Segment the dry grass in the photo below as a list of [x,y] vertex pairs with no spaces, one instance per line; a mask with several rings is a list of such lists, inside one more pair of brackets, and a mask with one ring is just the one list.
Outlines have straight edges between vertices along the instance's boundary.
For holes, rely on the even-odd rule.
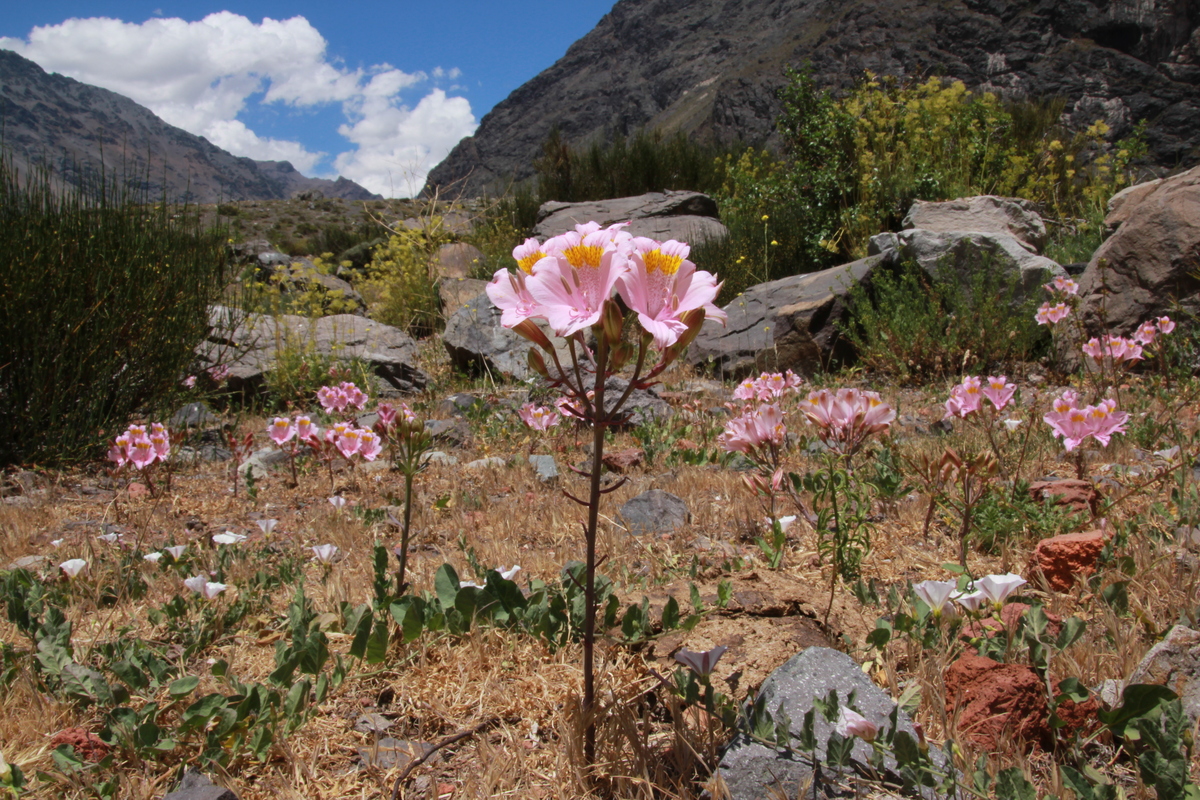
[[[591,789],[579,766],[579,650],[572,645],[553,652],[528,634],[477,627],[464,637],[426,634],[410,645],[395,644],[381,668],[352,663],[349,677],[306,726],[274,747],[266,763],[240,757],[218,780],[244,798],[392,798],[401,771],[359,767],[358,749],[372,747],[376,737],[353,729],[358,715],[371,710],[395,721],[387,736],[429,743],[479,728],[441,750],[404,780],[399,797],[625,798],[698,798],[726,735],[717,724],[661,691],[649,668],[664,669],[648,649],[607,645],[600,657],[599,764]],[[386,523],[372,525],[325,502],[331,492],[345,496],[353,507],[380,508],[402,493],[402,480],[394,473],[336,470],[332,490],[326,472],[311,470],[289,489],[285,469],[259,484],[257,502],[232,493],[224,464],[183,468],[160,497],[130,498],[125,477],[111,479],[101,469],[38,477],[37,484],[0,507],[0,564],[33,555],[88,558],[95,568],[67,604],[77,653],[116,637],[160,638],[146,613],[180,591],[176,576],[147,563],[148,594],[136,600],[104,601],[103,588],[116,582],[111,549],[94,538],[104,524],[117,525],[146,552],[170,541],[208,552],[211,534],[228,529],[250,536],[241,547],[305,559],[312,544],[334,543],[345,556],[328,571],[311,562],[303,568],[304,585],[319,615],[371,599],[373,543],[399,539]],[[532,441],[513,420],[510,424],[476,422],[457,465],[435,465],[417,479],[410,578],[418,591],[431,591],[434,573],[446,561],[469,579],[469,550],[483,567],[521,565],[525,577],[554,582],[565,563],[582,555],[581,511],[559,491],[584,484],[565,467],[583,461],[582,436],[567,431]],[[654,471],[634,470],[626,484],[604,500],[600,545],[603,567],[630,601],[671,582],[712,587],[725,578],[744,588],[766,569],[751,541],[763,512],[730,469],[658,463]],[[1083,582],[1071,593],[1026,592],[1057,615],[1079,615],[1089,622],[1084,640],[1050,662],[1054,678],[1077,677],[1088,686],[1125,676],[1184,611],[1195,609],[1198,572],[1193,556],[1165,545],[1170,538],[1163,521],[1138,528],[1123,551],[1137,567],[1131,577],[1108,567],[1097,577],[1099,587],[1128,576],[1130,614],[1118,615]],[[0,746],[6,758],[24,767],[34,797],[87,797],[88,787],[54,767],[49,738],[63,728],[101,729],[100,715],[55,700],[25,671],[0,691]],[[965,645],[930,652],[901,641],[872,656],[862,639],[881,609],[864,609],[839,585],[835,631],[855,657],[874,659],[871,677],[896,697],[915,682],[922,688],[917,716],[934,740],[956,736],[956,720],[944,712],[942,673]],[[914,495],[883,505],[864,575],[884,588],[946,575],[939,565],[956,560],[958,544],[946,520],[938,517],[928,538],[922,535],[927,499]],[[249,618],[187,664],[183,673],[208,676],[208,659],[224,658],[241,681],[264,680],[274,667],[274,646],[286,628],[280,615],[295,589],[278,588],[264,613]],[[684,497],[693,515],[690,525],[672,535],[632,537],[615,518],[620,503],[653,487]],[[779,579],[819,597],[829,574],[816,560],[812,533],[797,528]],[[111,770],[120,777],[117,798],[160,798],[175,779],[167,765],[121,761]],[[898,447],[905,458],[982,445],[972,434],[928,435],[897,425]],[[501,401],[519,390],[454,378],[434,350],[425,351],[439,391],[418,404],[430,412],[444,393],[467,388]],[[1009,741],[988,756],[993,767],[1023,765],[1049,791],[1056,785],[1052,759]],[[1023,571],[1037,534],[1031,531],[993,555],[971,554],[971,572]],[[1040,431],[1022,472],[1026,477],[1074,472]],[[928,425],[940,418],[939,394],[906,390],[900,397],[901,410]],[[531,451],[555,453],[562,474],[558,488],[541,484],[524,458]],[[1150,503],[1163,499],[1159,491],[1132,497],[1110,516],[1112,526],[1139,513],[1154,521]],[[709,441],[719,430],[720,416],[700,414],[688,438]],[[248,559],[230,568],[228,583],[246,585],[257,563]],[[513,457],[506,467],[467,469],[468,462],[494,453]],[[0,622],[0,641],[26,649],[25,636],[6,620]],[[1133,463],[1133,446],[1120,441],[1103,458]],[[280,520],[268,543],[254,522],[263,517]],[[346,654],[350,638],[331,629],[331,649]],[[677,373],[666,389],[685,389],[693,376]],[[716,407],[725,397],[699,395],[699,408]],[[243,431],[263,431],[262,419],[242,419]],[[811,468],[815,464],[793,452],[791,469]],[[216,680],[206,676],[197,692],[218,691]],[[618,434],[613,448],[635,445],[629,434]],[[736,700],[758,688],[742,683]],[[780,664],[754,664],[762,675]],[[53,777],[41,784],[34,776],[40,770]],[[1097,746],[1084,757],[1104,759]]]

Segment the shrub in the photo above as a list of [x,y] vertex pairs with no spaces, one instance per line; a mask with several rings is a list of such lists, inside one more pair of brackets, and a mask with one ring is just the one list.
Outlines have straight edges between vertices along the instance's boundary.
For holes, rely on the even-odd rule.
[[283,341],[277,343],[275,361],[264,376],[267,393],[267,405],[282,410],[312,406],[319,389],[323,386],[344,381],[351,381],[368,391],[374,384],[374,375],[368,362],[358,358],[342,358],[318,351],[315,342],[282,332]]
[[9,158],[0,156],[0,285],[5,293],[0,309],[0,463],[63,463],[91,456],[140,409],[164,405],[173,397],[196,346],[207,333],[207,307],[225,286],[224,236],[217,230],[203,230],[196,209],[147,204],[146,198],[101,175],[87,180],[80,189],[56,184],[48,172],[30,172],[21,178]]
[[422,228],[414,230],[402,227],[393,231],[385,244],[376,247],[366,268],[367,278],[359,283],[359,289],[368,305],[371,318],[401,328],[416,336],[428,335],[436,330],[441,318],[437,276],[434,265],[434,256],[438,248],[451,239],[439,216],[429,216]]
[[972,270],[966,286],[956,274],[942,273],[935,278],[914,262],[903,262],[897,270],[877,269],[868,282],[855,285],[849,295],[850,323],[841,330],[855,347],[863,366],[897,378],[900,382],[1000,369],[1005,365],[1026,360],[1048,340],[1048,333],[1033,321],[1038,297],[1020,298],[1016,278],[1008,278],[985,258]]
[[537,219],[537,213],[540,203],[528,186],[518,186],[507,195],[494,201],[485,200],[485,209],[475,223],[467,240],[484,254],[480,268],[471,277],[490,279],[492,270],[509,265],[512,259],[512,250],[530,236]]

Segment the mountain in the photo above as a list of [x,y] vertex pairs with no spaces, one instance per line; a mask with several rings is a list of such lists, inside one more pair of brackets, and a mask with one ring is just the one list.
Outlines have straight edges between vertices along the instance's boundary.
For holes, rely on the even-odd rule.
[[1200,0],[620,0],[592,31],[571,46],[559,61],[514,91],[483,118],[475,135],[464,140],[430,173],[426,188],[476,195],[534,175],[533,163],[553,125],[573,146],[632,133],[643,127],[682,131],[707,141],[771,144],[784,67],[810,63],[817,85],[842,91],[867,72],[920,79],[936,74],[1014,98],[1063,98],[1066,102],[1065,121],[1076,128],[1104,118],[1117,138],[1129,134],[1140,119],[1148,122],[1146,137],[1154,164],[1168,168],[1193,163],[1200,157],[1200,47]]
[[287,199],[296,191],[320,190],[325,196],[360,200],[380,197],[342,177],[335,181],[303,177],[289,162],[256,161],[233,155],[202,138],[170,125],[144,107],[119,94],[43,70],[39,65],[13,52],[0,49],[0,142],[20,170],[37,163],[49,163],[57,174],[75,183],[84,172],[98,169],[102,162],[109,173],[145,178],[152,198],[165,194],[171,200],[210,203],[221,201]]

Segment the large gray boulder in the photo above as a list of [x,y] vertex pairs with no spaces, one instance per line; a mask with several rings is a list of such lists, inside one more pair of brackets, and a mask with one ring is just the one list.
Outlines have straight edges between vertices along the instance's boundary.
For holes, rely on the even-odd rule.
[[1129,677],[1126,685],[1143,684],[1155,684],[1165,686],[1179,695],[1184,709],[1193,725],[1200,719],[1200,633],[1183,625],[1175,625],[1168,633],[1165,638],[1151,648]]
[[966,288],[980,269],[1001,270],[1017,282],[1019,296],[1024,297],[1043,293],[1041,286],[1055,276],[1067,274],[1062,266],[1052,260],[1036,254],[1024,246],[1013,235],[971,231],[950,231],[940,232],[921,229],[909,229],[896,234],[886,233],[872,237],[870,250],[917,263],[930,275],[941,278],[954,277]]
[[868,280],[871,272],[892,257],[884,253],[815,273],[793,276],[753,286],[723,308],[729,318],[725,326],[708,319],[688,350],[687,361],[694,365],[709,365],[724,378],[740,379],[763,370],[792,370],[804,374],[812,374],[850,356],[849,343],[843,341],[836,326],[847,319],[846,294],[855,283]]
[[[459,369],[488,371],[511,379],[524,380],[535,375],[528,367],[528,350],[537,346],[503,326],[500,321],[502,312],[493,305],[487,294],[482,293],[470,300],[449,314],[442,336],[442,342],[454,365]],[[554,336],[547,326],[543,330],[557,349],[561,363],[565,366],[571,363],[565,340]],[[552,368],[551,359],[547,358],[547,365]]]
[[[896,704],[864,674],[859,664],[845,654],[825,647],[809,647],[775,670],[762,685],[756,698],[778,722],[784,714],[790,722],[791,746],[798,751],[797,738],[801,732],[806,712],[814,707],[814,700],[824,700],[832,690],[836,691],[839,704],[845,705],[850,694],[854,693],[853,707],[882,732],[890,725],[889,718]],[[717,772],[726,786],[728,800],[758,800],[772,796],[797,797],[813,776],[813,769],[797,752],[761,745],[745,733],[740,733],[730,742],[723,753]],[[813,714],[817,746],[815,757],[822,763],[826,761],[827,743],[834,726],[819,710]],[[851,758],[855,767],[866,768],[871,762],[872,746],[856,738]],[[897,728],[915,737],[912,719],[901,709],[897,714]],[[819,791],[829,787],[822,783],[832,777],[831,771],[825,769],[817,779]],[[944,765],[944,756],[931,747],[930,753],[936,767]],[[895,762],[889,754],[884,767],[889,771],[895,768]],[[834,794],[822,791],[820,795],[804,795],[825,797]]]
[[1096,251],[1079,280],[1084,324],[1090,337],[1107,332],[1124,335],[1131,333],[1143,320],[1171,313],[1177,300],[1187,312],[1200,310],[1200,210],[1200,166],[1173,177],[1133,187],[1113,201],[1112,210],[1105,223],[1117,229]]
[[540,207],[534,234],[542,240],[574,229],[576,224],[594,221],[606,227],[619,222],[631,222],[627,230],[635,236],[643,236],[663,241],[670,239],[695,244],[703,240],[724,238],[729,232],[719,220],[716,203],[706,195],[689,191],[650,192],[644,195],[591,202],[569,203],[550,201]]
[[982,195],[940,202],[915,201],[903,222],[903,229],[921,229],[939,233],[962,232],[974,232],[1010,235],[1033,253],[1040,253],[1046,242],[1047,232],[1044,222],[1029,200]]
[[234,391],[253,392],[263,388],[266,373],[274,367],[281,351],[291,349],[346,360],[357,358],[368,363],[378,378],[377,386],[367,390],[371,394],[392,394],[421,391],[430,379],[417,365],[418,355],[416,342],[402,330],[354,315],[342,314],[313,319],[291,315],[274,316],[253,314],[222,306],[210,307],[210,334],[196,350],[199,369],[222,364],[229,368],[229,388]]

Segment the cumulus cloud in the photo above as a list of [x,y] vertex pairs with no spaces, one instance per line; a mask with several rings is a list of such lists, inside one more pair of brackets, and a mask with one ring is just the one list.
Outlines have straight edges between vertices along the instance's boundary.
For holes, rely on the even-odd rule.
[[[426,172],[446,155],[458,139],[473,132],[476,123],[468,102],[428,86],[430,74],[404,72],[386,64],[351,70],[328,58],[322,34],[303,17],[255,22],[225,10],[194,22],[173,18],[154,18],[138,24],[107,18],[71,19],[57,25],[34,28],[26,39],[0,38],[0,48],[14,50],[45,68],[122,94],[149,108],[168,122],[205,138],[237,155],[266,160],[288,160],[303,172],[318,172],[327,154],[309,149],[300,141],[261,137],[237,117],[252,103],[280,104],[302,111],[339,103],[348,121],[338,129],[356,148],[340,153],[333,162],[337,170],[377,192],[403,194],[419,190]],[[419,91],[423,83],[428,93],[409,110],[401,93]],[[432,69],[433,81],[458,78],[459,69]]]

